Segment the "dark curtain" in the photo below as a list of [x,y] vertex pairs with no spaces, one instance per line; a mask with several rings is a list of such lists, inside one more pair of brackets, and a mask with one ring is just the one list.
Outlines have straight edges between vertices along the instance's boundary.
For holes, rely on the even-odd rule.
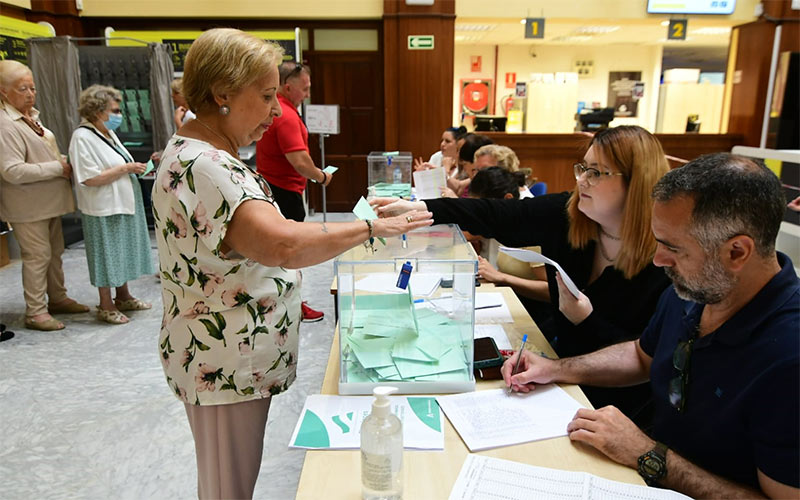
[[72,133],[80,121],[77,109],[81,89],[78,47],[67,35],[49,38],[26,38],[29,62],[37,89],[36,106],[40,111],[42,124],[54,133],[60,151],[66,155]]
[[150,76],[151,98],[152,133],[153,147],[155,151],[162,151],[175,130],[173,119],[173,105],[171,99],[171,90],[170,85],[173,79],[173,65],[170,48],[166,44],[149,44],[150,56]]

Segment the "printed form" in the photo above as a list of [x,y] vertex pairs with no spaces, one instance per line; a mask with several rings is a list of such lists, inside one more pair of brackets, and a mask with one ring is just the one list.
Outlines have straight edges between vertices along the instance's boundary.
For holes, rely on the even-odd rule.
[[566,429],[575,414],[582,406],[562,389],[554,384],[538,385],[535,390],[527,394],[519,393],[508,394],[505,388],[442,396],[436,398],[440,406],[471,452],[567,435]]
[[528,500],[532,498],[539,500],[601,500],[623,498],[627,500],[682,500],[690,498],[674,491],[629,484],[605,479],[588,473],[559,470],[529,465],[512,461],[471,454],[466,458],[448,500]]

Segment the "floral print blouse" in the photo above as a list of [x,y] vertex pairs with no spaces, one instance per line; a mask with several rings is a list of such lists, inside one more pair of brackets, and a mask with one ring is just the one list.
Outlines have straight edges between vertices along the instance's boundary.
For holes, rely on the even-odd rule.
[[152,195],[164,309],[159,344],[160,356],[168,385],[182,402],[198,405],[228,404],[269,397],[286,390],[295,378],[301,313],[298,271],[266,266],[234,254],[225,255],[220,249],[228,226],[238,206],[246,200],[263,200],[275,204],[268,185],[260,175],[238,160],[205,142],[174,135],[164,150]]

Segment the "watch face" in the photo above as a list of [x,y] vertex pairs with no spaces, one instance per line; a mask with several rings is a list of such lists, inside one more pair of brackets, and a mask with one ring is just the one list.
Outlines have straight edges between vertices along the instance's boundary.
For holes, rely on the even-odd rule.
[[642,465],[643,472],[648,475],[655,477],[659,476],[663,470],[664,466],[663,462],[658,458],[652,456],[648,454],[644,458]]

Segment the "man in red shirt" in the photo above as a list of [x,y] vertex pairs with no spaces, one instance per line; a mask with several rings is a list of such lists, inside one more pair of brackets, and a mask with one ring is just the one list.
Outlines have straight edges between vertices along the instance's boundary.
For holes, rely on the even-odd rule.
[[[310,72],[307,67],[295,62],[284,62],[279,66],[280,84],[277,94],[282,110],[282,115],[275,118],[272,124],[257,143],[256,156],[257,170],[270,184],[274,198],[281,212],[286,218],[302,222],[306,216],[303,201],[303,194],[308,178],[325,186],[329,184],[332,176],[317,168],[309,154],[307,129],[297,110],[304,99],[310,97]],[[303,322],[320,321],[324,313],[312,309],[303,301]]]

